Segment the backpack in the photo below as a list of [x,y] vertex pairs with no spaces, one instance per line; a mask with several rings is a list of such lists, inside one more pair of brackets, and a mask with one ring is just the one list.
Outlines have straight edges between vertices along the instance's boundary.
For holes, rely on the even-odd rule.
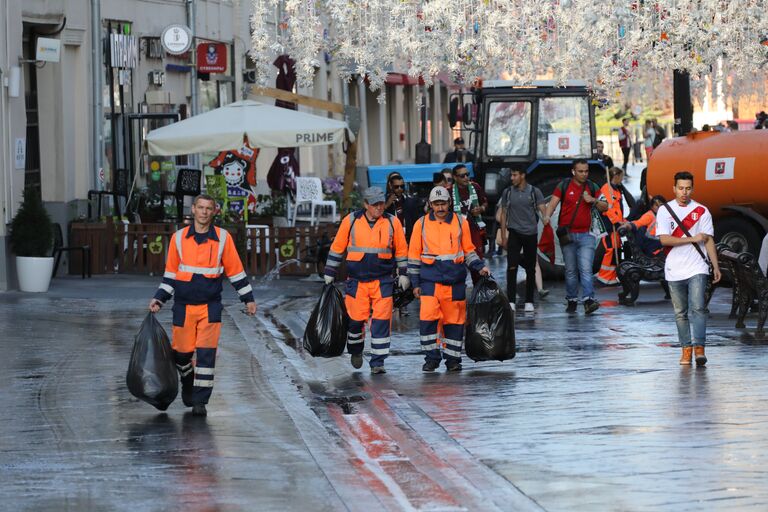
[[[497,206],[502,206],[510,210],[511,192],[512,194],[513,185],[510,185],[503,191],[501,201],[498,202]],[[536,203],[535,196],[535,192],[537,188],[533,185],[529,185],[531,186],[530,198],[530,205],[533,210],[537,220],[538,220],[539,216]],[[498,222],[499,219],[498,210],[499,208],[497,207],[497,212],[496,218]]]

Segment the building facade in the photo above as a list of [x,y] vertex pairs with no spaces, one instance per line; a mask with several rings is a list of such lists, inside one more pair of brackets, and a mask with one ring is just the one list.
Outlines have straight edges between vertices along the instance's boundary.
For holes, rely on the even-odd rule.
[[[24,186],[38,189],[49,213],[65,232],[70,221],[85,217],[89,190],[108,190],[125,185],[133,193],[155,179],[165,184],[166,177],[156,175],[142,149],[143,136],[153,128],[242,99],[250,93],[248,79],[250,37],[248,1],[229,0],[5,0],[0,8],[0,159],[0,205],[4,214],[0,228],[0,291],[15,287],[13,259],[7,245],[8,225],[17,211]],[[296,92],[341,103],[344,97],[342,87],[347,87],[349,102],[361,109],[360,143],[358,147],[358,166],[413,161],[415,145],[421,138],[418,98],[420,86],[401,74],[393,74],[387,86],[386,103],[381,105],[362,79],[345,84],[338,78],[333,61],[322,61],[313,89]],[[427,139],[432,143],[433,161],[441,161],[452,137],[446,116],[450,86],[438,81],[428,92],[430,111]],[[298,152],[302,175],[325,176],[343,174],[344,158],[341,146],[328,148],[302,148]],[[161,35],[171,24],[190,28],[192,48],[179,56],[162,47]],[[256,162],[259,193],[267,193],[265,177],[277,150],[263,149]],[[59,41],[58,61],[37,61],[37,47],[49,40]],[[209,154],[169,159],[170,167],[205,167]],[[212,66],[202,66],[204,57]]]

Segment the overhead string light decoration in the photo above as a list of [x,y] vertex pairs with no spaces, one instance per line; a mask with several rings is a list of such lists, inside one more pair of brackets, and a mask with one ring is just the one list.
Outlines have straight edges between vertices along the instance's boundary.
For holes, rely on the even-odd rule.
[[365,76],[371,90],[382,90],[388,71],[406,72],[430,85],[438,73],[448,73],[454,81],[470,86],[478,78],[495,78],[505,75],[525,83],[547,76],[561,84],[570,79],[583,79],[592,87],[609,95],[630,86],[633,81],[678,69],[688,71],[692,77],[713,76],[717,69],[726,77],[742,77],[762,72],[764,78],[768,56],[768,0],[606,0],[596,5],[593,0],[253,0],[251,53],[261,83],[266,84],[271,73],[270,64],[280,53],[289,53],[296,62],[298,82],[304,86],[311,84],[324,51],[337,62],[342,77]]

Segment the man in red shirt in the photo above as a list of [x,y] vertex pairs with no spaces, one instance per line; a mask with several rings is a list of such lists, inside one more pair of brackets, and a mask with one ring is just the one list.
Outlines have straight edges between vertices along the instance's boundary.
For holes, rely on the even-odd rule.
[[592,281],[592,269],[597,239],[590,232],[592,221],[592,208],[597,208],[601,213],[608,209],[607,202],[598,200],[599,186],[588,179],[589,167],[586,159],[576,159],[572,168],[573,179],[569,178],[559,183],[555,189],[546,211],[546,217],[550,218],[557,205],[561,203],[560,213],[557,225],[561,227],[568,227],[572,242],[561,247],[565,263],[567,313],[575,313],[578,305],[578,290],[581,283],[581,296],[584,303],[585,314],[591,314],[600,307],[594,297],[594,289]]
[[[484,259],[484,250],[486,230],[482,216],[488,205],[487,197],[483,189],[475,182],[470,180],[468,168],[462,164],[458,164],[452,170],[454,181],[451,191],[454,212],[462,215],[468,220],[472,242],[475,247],[475,251],[480,259]],[[478,272],[471,270],[473,283],[477,282],[480,276]]]

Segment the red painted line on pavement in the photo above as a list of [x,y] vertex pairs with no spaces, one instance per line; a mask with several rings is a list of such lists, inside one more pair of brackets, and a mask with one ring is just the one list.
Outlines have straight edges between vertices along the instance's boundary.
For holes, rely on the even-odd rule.
[[[329,405],[329,413],[342,433],[354,455],[364,469],[364,480],[378,492],[383,492],[405,508],[442,508],[457,509],[462,508],[452,495],[431,477],[418,469],[416,461],[386,432],[386,426],[370,415],[362,412],[349,415],[342,414],[336,407]],[[435,468],[444,466],[443,462],[435,458]],[[386,404],[382,402],[375,405],[375,409],[386,408]],[[423,465],[424,461],[419,460],[418,465]]]

